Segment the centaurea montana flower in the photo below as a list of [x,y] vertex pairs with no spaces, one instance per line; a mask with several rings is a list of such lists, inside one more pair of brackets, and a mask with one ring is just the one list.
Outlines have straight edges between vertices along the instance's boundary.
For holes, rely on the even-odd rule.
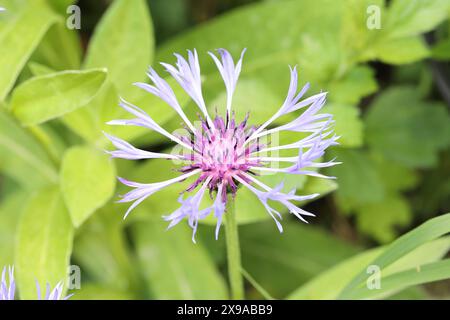
[[[287,193],[282,193],[283,183],[273,189],[256,178],[260,173],[266,172],[326,177],[316,172],[315,168],[328,167],[337,163],[333,161],[325,162],[317,162],[324,154],[326,148],[337,143],[338,137],[332,133],[332,115],[319,113],[326,100],[326,93],[320,93],[305,99],[300,100],[309,88],[308,83],[298,92],[298,76],[296,68],[290,68],[290,83],[287,96],[281,107],[269,120],[257,127],[247,125],[248,115],[241,123],[237,123],[231,106],[234,92],[241,69],[244,50],[236,64],[229,52],[223,49],[218,49],[219,57],[209,52],[219,71],[225,84],[227,101],[225,118],[217,114],[214,119],[210,117],[203,96],[200,70],[197,52],[188,50],[188,59],[176,54],[177,61],[176,65],[160,63],[199,107],[201,126],[195,127],[183,111],[171,87],[153,68],[149,68],[148,76],[153,84],[137,83],[135,85],[160,98],[176,111],[183,121],[188,133],[184,135],[171,134],[160,126],[143,110],[125,100],[121,100],[120,106],[134,116],[134,119],[114,120],[107,124],[141,126],[157,132],[176,143],[189,152],[185,155],[158,153],[142,150],[119,138],[105,134],[117,149],[109,152],[113,157],[133,160],[142,159],[157,159],[180,160],[187,163],[180,170],[182,175],[169,180],[150,184],[134,182],[119,178],[122,183],[135,189],[122,196],[121,202],[133,202],[125,214],[125,218],[138,205],[148,197],[168,186],[195,176],[198,178],[186,189],[187,193],[197,190],[193,195],[186,198],[181,195],[178,200],[181,205],[176,211],[164,218],[171,228],[186,218],[193,231],[193,242],[199,221],[212,213],[217,218],[216,235],[217,239],[223,215],[226,211],[227,193],[235,196],[240,184],[254,193],[274,220],[281,233],[283,229],[279,221],[281,214],[269,205],[269,201],[279,202],[298,218],[306,222],[303,216],[314,216],[294,203],[315,198],[318,194],[299,196],[295,189]],[[261,142],[264,138],[285,131],[305,133],[306,137],[294,143],[276,146],[270,146]],[[265,153],[282,150],[298,150],[298,155],[293,157],[263,157]],[[305,110],[293,120],[281,126],[272,126],[283,115],[291,114],[301,109]],[[213,200],[213,205],[201,209],[201,203],[207,188]],[[290,162],[290,166],[278,168],[274,164]]]
[[[0,300],[14,300],[15,296],[15,288],[14,271],[14,267],[9,266],[11,267],[4,267],[2,272],[2,276],[0,286]],[[7,279],[8,276],[8,281]]]

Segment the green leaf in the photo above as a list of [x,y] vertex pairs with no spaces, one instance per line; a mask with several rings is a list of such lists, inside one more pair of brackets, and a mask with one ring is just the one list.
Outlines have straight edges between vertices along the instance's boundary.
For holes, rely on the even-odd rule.
[[385,192],[382,181],[378,174],[374,163],[365,153],[360,150],[356,150],[336,148],[329,153],[331,158],[336,157],[336,160],[342,162],[343,164],[330,168],[326,171],[329,175],[336,176],[339,187],[336,193],[337,200],[340,207],[344,213],[348,213],[362,205],[370,203],[376,203],[382,200]]
[[352,295],[352,299],[371,299],[388,295],[392,292],[396,292],[402,289],[412,286],[441,280],[450,279],[450,259],[445,259],[445,260],[423,265],[418,268],[411,269],[401,272],[383,278],[380,290],[370,290],[366,288],[361,288],[355,291]]
[[15,192],[10,195],[2,195],[0,207],[0,243],[2,243],[0,250],[0,268],[6,265],[14,265],[14,251],[16,230],[22,209],[28,198],[27,194],[19,191],[20,192]]
[[139,223],[132,227],[141,269],[146,284],[152,298],[161,299],[227,299],[227,293],[226,284],[203,247],[199,244],[194,244],[191,240],[191,230],[186,226],[178,225],[176,229],[166,233],[166,225],[162,223],[152,222],[148,223]]
[[[173,58],[172,54],[176,52],[183,53],[188,48],[196,48],[201,57],[200,62],[203,75],[216,75],[217,70],[204,53],[221,47],[229,49],[234,57],[238,56],[243,48],[247,48],[242,69],[242,77],[249,76],[259,79],[266,87],[270,87],[276,95],[286,95],[289,75],[287,64],[293,65],[298,64],[301,75],[301,82],[310,81],[313,85],[313,92],[321,89],[328,83],[330,75],[337,70],[345,55],[343,51],[335,51],[333,55],[325,54],[324,48],[339,48],[340,36],[339,32],[342,26],[341,15],[346,9],[342,2],[323,0],[319,0],[314,2],[300,1],[265,2],[249,5],[230,12],[178,36],[163,44],[157,51],[157,61],[171,62]],[[218,77],[211,78],[207,76],[205,82],[205,86],[211,86],[224,85]],[[295,21],[297,22],[286,29],[286,21]],[[259,30],[255,33],[247,32],[241,30]],[[327,20],[326,24],[321,22]]]
[[[386,247],[381,247],[369,250],[344,261],[322,273],[290,294],[287,299],[294,299],[298,300],[309,299],[336,299],[347,283],[361,270],[366,271],[366,266],[378,256],[382,253],[386,251]],[[383,277],[390,274],[416,267],[420,265],[436,261],[443,257],[450,248],[450,238],[442,238],[420,246],[394,263],[382,273]]]
[[[283,222],[284,233],[280,234],[272,220],[260,223],[245,225],[239,229],[243,263],[244,268],[249,272],[262,287],[277,298],[281,298],[305,282],[341,261],[350,257],[358,252],[357,248],[330,235],[320,228],[305,224],[300,221],[293,220]],[[316,222],[311,218],[311,223]]]
[[417,36],[404,38],[396,39],[391,39],[387,38],[382,40],[377,43],[373,49],[374,53],[374,57],[386,63],[393,64],[406,64],[418,61],[428,57],[430,55],[430,51],[426,45],[423,39]]
[[59,178],[54,164],[45,150],[31,134],[16,123],[17,122],[4,112],[0,112],[0,170],[20,183],[30,189],[35,189],[44,185],[58,182]]
[[64,197],[65,202],[69,211],[74,226],[78,228],[94,211],[102,206],[112,197],[115,187],[115,169],[114,165],[107,155],[97,150],[87,147],[73,147],[65,153],[62,163],[60,177],[61,175],[61,187]]
[[37,299],[36,285],[35,281],[37,280],[42,288],[48,283],[53,287],[60,281],[65,281],[66,279],[72,247],[73,235],[73,230],[70,218],[58,190],[54,188],[40,191],[27,205],[21,218],[18,230],[16,253],[15,261],[17,281],[21,299]]
[[372,236],[378,241],[382,243],[386,243],[395,239],[397,233],[395,228],[406,226],[411,221],[412,215],[411,208],[408,201],[399,195],[393,194],[388,196],[380,202],[360,206],[357,210],[357,220],[358,230]]
[[0,101],[3,101],[13,86],[20,72],[50,26],[56,21],[56,17],[53,12],[49,9],[43,0],[36,0],[30,2],[15,16],[9,21],[0,33],[1,52],[0,57],[0,91]]
[[88,70],[86,71],[65,71],[47,75],[36,77],[22,84],[14,91],[11,102],[11,107],[12,111],[22,124],[27,125],[38,124],[61,116],[85,105],[95,96],[105,81],[106,75],[105,71],[101,70]]
[[366,135],[369,146],[389,160],[395,161],[409,167],[429,167],[436,164],[439,150],[450,145],[450,118],[445,106],[439,103],[428,102],[422,101],[416,89],[411,87],[395,87],[385,91],[375,100],[366,117],[367,130]]
[[373,93],[379,88],[375,78],[374,71],[370,67],[362,65],[364,66],[357,66],[350,70],[348,73],[338,80],[333,81],[330,85],[329,90],[329,98],[331,102],[342,104],[357,104],[361,98]]
[[419,34],[430,31],[446,19],[448,18],[448,13],[450,9],[450,3],[446,0],[430,0],[426,1],[420,0],[397,0],[392,2],[389,7],[383,29],[384,27],[392,38],[405,37]]
[[371,154],[370,157],[374,164],[378,173],[386,190],[391,193],[395,193],[399,191],[405,191],[415,187],[419,181],[418,173],[414,170],[405,166],[389,160],[378,154]]
[[360,118],[360,110],[355,106],[350,105],[332,104],[327,104],[322,110],[323,113],[329,113],[333,115],[333,119],[335,123],[334,129],[336,134],[340,137],[338,141],[342,147],[358,147],[362,146],[363,142],[363,124]]
[[31,60],[47,66],[55,70],[75,70],[80,68],[82,52],[81,41],[78,35],[78,30],[71,30],[66,26],[65,21],[61,21],[58,23],[53,25],[42,40],[31,58]]
[[[394,241],[384,252],[370,263],[372,265],[376,265],[382,271],[404,256],[423,244],[438,238],[450,232],[450,214],[445,214],[429,220],[423,224]],[[362,286],[368,276],[364,269],[353,278],[340,294],[341,298],[351,297],[354,292]]]
[[37,77],[38,76],[42,76],[54,73],[56,71],[44,65],[34,62],[30,62],[28,65],[29,68],[33,76]]
[[111,80],[116,86],[120,93],[125,92],[129,89],[132,83],[144,80],[146,70],[153,60],[154,41],[153,37],[152,22],[145,0],[118,0],[113,2],[103,17],[96,29],[89,46],[84,68],[106,67]]

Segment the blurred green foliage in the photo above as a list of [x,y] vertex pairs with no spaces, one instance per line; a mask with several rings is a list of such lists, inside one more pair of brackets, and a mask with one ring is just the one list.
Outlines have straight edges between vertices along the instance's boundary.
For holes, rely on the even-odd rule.
[[[250,123],[258,125],[277,111],[285,96],[289,81],[288,65],[298,65],[301,83],[311,82],[311,94],[322,90],[330,93],[326,111],[334,115],[340,144],[327,154],[328,159],[336,158],[344,164],[325,170],[338,178],[334,181],[305,177],[266,176],[265,182],[272,184],[285,180],[287,189],[295,186],[300,194],[320,192],[324,198],[305,205],[318,215],[308,226],[286,215],[285,232],[281,236],[259,202],[247,190],[240,190],[236,202],[244,268],[256,282],[276,298],[308,299],[343,298],[428,298],[435,293],[416,286],[425,283],[450,278],[448,260],[450,221],[445,212],[450,212],[450,22],[449,0],[374,0],[184,1],[140,0],[80,1],[82,30],[70,30],[65,26],[67,6],[76,2],[71,0],[0,0],[0,5],[9,9],[0,15],[0,266],[15,263],[21,298],[33,298],[35,279],[53,284],[63,279],[70,264],[81,265],[83,289],[74,291],[77,299],[224,299],[228,297],[224,240],[215,241],[210,219],[199,229],[199,243],[194,245],[184,225],[165,233],[161,217],[177,208],[176,197],[186,183],[171,186],[142,203],[125,222],[121,219],[127,207],[114,201],[125,188],[114,183],[116,174],[141,182],[153,182],[173,177],[173,164],[156,159],[142,163],[109,159],[101,150],[110,148],[101,131],[106,131],[149,149],[167,149],[172,146],[157,135],[140,128],[107,127],[106,121],[127,116],[117,105],[120,96],[145,109],[154,120],[169,130],[177,130],[181,125],[173,110],[158,99],[132,86],[133,82],[144,81],[148,64],[161,71],[158,61],[174,62],[173,53],[196,48],[201,57],[204,91],[210,112],[224,107],[225,89],[206,51],[225,47],[235,56],[247,47],[242,72],[233,103],[240,119],[250,110]],[[383,290],[369,291],[364,286],[368,264],[376,264],[383,270]],[[195,107],[177,85],[173,88],[188,116],[195,117]],[[263,297],[248,281],[246,294],[250,299]],[[379,13],[380,28],[369,28],[367,22]],[[280,139],[294,139],[288,135]]]

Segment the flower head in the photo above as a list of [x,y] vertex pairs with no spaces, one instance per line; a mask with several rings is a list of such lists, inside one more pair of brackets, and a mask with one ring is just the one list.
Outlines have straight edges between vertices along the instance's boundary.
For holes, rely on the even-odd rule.
[[[176,54],[177,61],[175,66],[165,63],[161,64],[186,92],[198,106],[200,113],[200,125],[194,126],[183,111],[171,87],[154,69],[150,68],[148,74],[152,84],[136,83],[137,86],[160,98],[176,111],[185,124],[187,134],[181,135],[171,134],[160,126],[143,110],[123,100],[120,106],[133,115],[134,119],[113,120],[108,124],[141,126],[157,132],[176,143],[186,151],[182,154],[171,154],[151,152],[139,149],[119,138],[106,134],[117,150],[108,152],[114,157],[126,159],[157,159],[178,160],[186,163],[179,169],[181,173],[178,177],[165,181],[147,184],[134,182],[119,178],[122,183],[134,189],[123,196],[119,202],[134,202],[126,212],[125,217],[139,204],[151,195],[168,186],[195,176],[195,181],[184,191],[194,193],[188,197],[180,196],[178,200],[180,207],[173,213],[164,217],[169,223],[169,229],[185,218],[193,230],[193,242],[199,221],[212,213],[217,218],[216,237],[217,238],[229,193],[235,196],[240,186],[246,187],[255,194],[275,221],[281,233],[282,227],[279,221],[281,214],[270,206],[269,201],[281,203],[293,214],[305,222],[304,217],[314,215],[298,207],[296,202],[315,198],[317,194],[302,196],[296,195],[296,189],[284,194],[282,183],[273,189],[259,180],[257,176],[263,173],[302,174],[329,178],[318,173],[315,168],[328,167],[337,163],[333,161],[319,162],[327,147],[338,144],[332,129],[333,121],[331,115],[319,113],[326,100],[326,93],[320,93],[301,100],[309,87],[308,83],[298,92],[298,77],[296,68],[290,68],[291,79],[286,99],[277,112],[264,123],[256,127],[248,125],[249,114],[239,123],[232,109],[232,98],[241,70],[244,50],[236,64],[229,52],[224,49],[218,49],[219,57],[209,51],[223,79],[227,95],[226,110],[224,116],[217,114],[213,119],[209,114],[203,95],[198,56],[196,51],[188,51],[188,59]],[[287,131],[303,133],[303,137],[294,143],[274,146],[264,142],[272,135]],[[280,126],[273,125],[281,117],[303,109],[289,122]],[[202,208],[201,203],[207,189],[214,202],[210,207]],[[296,151],[296,156],[288,157],[265,156],[269,153],[287,151]],[[284,162],[290,165],[280,167]]]
[[[14,300],[15,294],[15,288],[14,271],[14,267],[9,266],[11,267],[5,267],[3,268],[1,281],[0,288],[0,300]],[[8,276],[8,281],[7,279]]]

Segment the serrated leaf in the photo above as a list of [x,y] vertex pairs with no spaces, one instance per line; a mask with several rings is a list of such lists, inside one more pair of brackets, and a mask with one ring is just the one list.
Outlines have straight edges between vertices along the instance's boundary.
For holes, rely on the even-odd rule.
[[367,66],[357,66],[352,69],[344,76],[338,80],[330,84],[329,93],[329,98],[331,102],[341,104],[357,104],[361,98],[375,92],[378,87],[373,70]]
[[323,113],[329,113],[333,115],[333,119],[335,122],[334,130],[336,134],[340,137],[338,141],[341,146],[346,147],[358,147],[362,146],[363,142],[363,123],[360,117],[360,113],[359,109],[355,106],[350,105],[334,104],[331,103],[326,105],[322,110]]
[[356,150],[336,148],[330,152],[329,156],[332,158],[336,157],[336,161],[342,162],[342,164],[337,166],[332,167],[327,170],[328,174],[337,177],[338,189],[336,192],[336,196],[341,209],[347,214],[359,206],[369,203],[376,203],[380,201],[384,198],[385,191],[383,186],[382,181],[377,172],[374,163],[365,153],[360,150]]
[[83,71],[65,71],[36,77],[22,84],[14,91],[11,102],[11,108],[13,113],[20,121],[24,125],[29,125],[38,124],[61,116],[86,105],[97,93],[103,84],[106,78],[105,70],[93,70]]
[[435,164],[437,160],[437,153],[450,144],[450,117],[445,106],[439,103],[422,101],[417,91],[411,87],[395,87],[385,91],[375,100],[366,117],[366,135],[369,146],[387,158],[409,167],[429,167]]
[[15,262],[17,281],[21,299],[37,299],[36,281],[38,281],[42,289],[48,282],[53,288],[59,281],[66,281],[66,279],[72,247],[73,235],[73,229],[70,218],[58,189],[53,188],[42,190],[36,194],[26,207],[20,221],[18,230],[17,243],[15,254]]
[[60,177],[61,175],[61,187],[64,197],[65,202],[69,211],[72,221],[75,227],[79,227],[94,211],[102,206],[112,197],[115,187],[115,169],[114,165],[107,155],[98,150],[93,149],[89,147],[73,147],[65,153],[62,163]]
[[371,236],[381,243],[387,243],[395,239],[397,234],[396,227],[402,227],[408,224],[411,220],[412,214],[410,206],[407,200],[396,194],[388,196],[381,201],[376,203],[363,205],[357,209],[357,220],[358,230]]

